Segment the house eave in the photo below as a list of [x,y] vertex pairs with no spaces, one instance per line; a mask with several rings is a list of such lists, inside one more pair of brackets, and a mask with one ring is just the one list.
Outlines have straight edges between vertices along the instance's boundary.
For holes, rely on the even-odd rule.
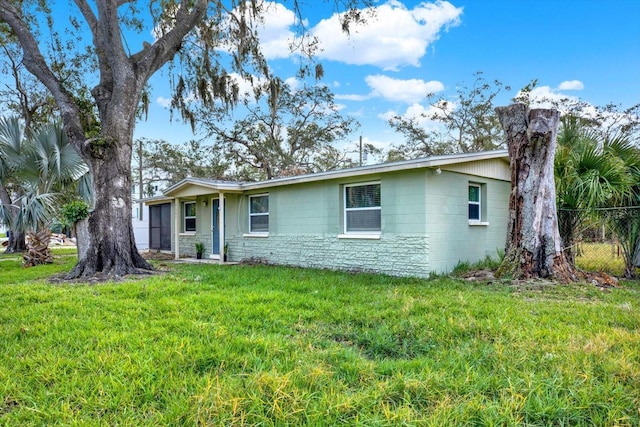
[[261,189],[271,187],[305,183],[330,179],[339,179],[401,171],[414,169],[435,168],[452,164],[457,164],[494,159],[503,159],[508,163],[509,159],[507,150],[496,150],[486,152],[457,154],[440,156],[380,164],[364,166],[340,170],[321,172],[313,174],[296,176],[292,177],[280,178],[252,183],[245,183],[240,186],[244,190],[250,190]]
[[188,193],[188,197],[194,197],[222,193],[240,193],[247,191],[333,179],[341,179],[415,169],[436,168],[449,165],[495,159],[502,159],[509,163],[508,150],[495,150],[486,152],[446,155],[365,166],[290,177],[278,178],[270,180],[255,182],[244,182],[217,181],[198,178],[186,178],[165,190],[163,194],[171,200],[176,197],[182,197]]
[[191,188],[189,196],[194,196],[207,195],[224,192],[225,193],[242,193],[242,188],[240,183],[227,182],[209,181],[203,179],[193,178],[186,178],[165,190],[163,194],[170,197],[179,197],[186,189]]

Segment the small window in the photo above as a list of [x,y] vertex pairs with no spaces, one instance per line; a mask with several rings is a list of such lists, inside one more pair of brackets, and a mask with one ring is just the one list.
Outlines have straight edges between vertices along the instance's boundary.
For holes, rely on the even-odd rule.
[[379,233],[381,230],[381,208],[380,183],[365,183],[367,184],[350,185],[344,186],[344,217],[345,233],[357,233],[364,234]]
[[470,184],[468,188],[468,219],[471,221],[481,221],[481,186],[474,184]]
[[269,233],[269,196],[266,195],[249,196],[249,233]]
[[184,232],[196,232],[196,202],[185,202],[184,205]]

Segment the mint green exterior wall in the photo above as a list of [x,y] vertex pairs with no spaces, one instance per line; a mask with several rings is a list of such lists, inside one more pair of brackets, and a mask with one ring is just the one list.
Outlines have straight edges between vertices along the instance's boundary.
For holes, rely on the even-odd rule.
[[[267,191],[257,191],[243,195],[240,201],[240,222],[242,233],[231,233],[226,236],[229,246],[229,259],[233,261],[252,258],[262,259],[270,263],[301,266],[362,271],[371,271],[394,275],[425,276],[429,273],[428,240],[425,234],[425,188],[424,171],[401,172],[346,180],[335,180],[271,188]],[[379,239],[344,238],[339,236],[344,234],[343,215],[343,189],[345,184],[380,181],[382,206],[381,213],[382,232]],[[270,220],[268,237],[248,236],[248,197],[253,194],[269,193],[269,210]]]
[[[196,234],[179,233],[179,244],[180,256],[184,256],[195,257],[195,243],[202,242],[205,247],[204,258],[209,258],[212,253],[212,199],[219,198],[219,195],[209,195],[205,196],[200,196],[195,199],[196,203]],[[231,244],[234,242],[229,239],[235,239],[242,234],[241,230],[238,224],[238,210],[240,207],[241,196],[236,194],[225,194],[225,232],[226,236],[225,240]],[[172,250],[175,250],[173,227],[175,227],[172,222]],[[178,212],[182,216],[182,204],[187,200],[181,199]],[[206,200],[208,206],[203,206]],[[174,205],[171,209],[175,209]]]
[[[427,233],[432,244],[431,265],[432,271],[438,273],[451,271],[461,261],[475,262],[488,256],[494,258],[498,257],[498,250],[503,250],[505,246],[508,215],[508,201],[510,190],[509,182],[444,171],[440,175],[430,170],[428,174],[428,182],[426,206],[427,212]],[[470,225],[468,218],[468,187],[470,183],[483,185],[482,221],[489,225]]]
[[[497,257],[497,249],[503,249],[505,244],[510,184],[501,180],[478,177],[444,170],[439,175],[432,169],[412,169],[379,174],[270,187],[241,194],[225,194],[226,221],[225,240],[229,245],[228,261],[240,261],[249,259],[262,260],[274,264],[374,272],[400,276],[426,277],[433,272],[448,272],[461,261],[478,261],[488,256]],[[381,233],[379,239],[348,238],[344,235],[343,204],[344,185],[376,181],[381,183]],[[206,246],[205,258],[211,254],[211,196],[197,198],[197,232],[195,236],[180,235],[180,255],[195,256],[194,243],[200,241]],[[269,194],[269,236],[253,235],[249,233],[248,199],[250,195]],[[468,183],[483,184],[483,219],[489,225],[470,225],[468,219]],[[208,206],[202,206],[205,199]]]

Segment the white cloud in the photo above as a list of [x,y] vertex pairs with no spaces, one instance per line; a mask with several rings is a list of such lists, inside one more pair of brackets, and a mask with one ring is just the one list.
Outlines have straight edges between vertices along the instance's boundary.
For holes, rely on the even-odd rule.
[[283,4],[272,2],[265,2],[264,22],[257,26],[258,35],[263,53],[267,59],[285,58],[291,56],[290,45],[296,35],[289,29],[295,24],[295,16],[294,12],[286,8]]
[[368,85],[372,88],[374,93],[390,101],[398,101],[408,103],[415,103],[423,99],[429,94],[433,94],[444,90],[444,85],[438,81],[426,81],[419,79],[412,79],[404,80],[391,78],[383,75],[371,75],[364,78]]
[[351,94],[337,94],[333,97],[338,100],[357,101],[363,101],[371,99],[372,95],[370,94],[365,95]]
[[234,72],[227,75],[238,85],[240,97],[250,98],[254,98],[254,87],[257,87],[265,83],[267,79],[262,79],[254,76],[253,82],[249,80],[245,79],[239,74]]
[[[256,31],[259,39],[262,53],[268,60],[291,57],[291,52],[290,45],[294,40],[296,36],[291,29],[295,22],[296,18],[294,12],[286,8],[283,4],[267,1],[260,4],[263,8],[263,12],[258,19],[254,18],[247,10],[245,18]],[[236,47],[233,40],[224,40],[216,49],[226,52],[232,52]],[[240,8],[234,8],[233,13],[237,15],[241,14]],[[231,17],[229,15],[226,20],[231,21]]]
[[[402,113],[392,110],[386,112],[378,115],[379,118],[387,121],[392,118],[398,116],[408,120],[412,119],[416,121],[417,124],[427,129],[436,129],[442,126],[440,122],[430,119],[435,115],[442,114],[441,110],[431,105],[425,106],[419,103],[415,103],[411,105]],[[449,105],[449,108],[454,109],[455,105]]]
[[[537,108],[550,108],[564,100],[577,101],[577,97],[565,94],[560,92],[559,89],[554,89],[549,86],[537,86],[529,94],[530,103]],[[518,97],[521,95],[521,91],[517,96]]]
[[[557,105],[576,103],[580,101],[578,97],[561,92],[563,91],[580,90],[584,89],[584,84],[578,80],[568,80],[560,83],[556,89],[549,86],[538,86],[531,90],[529,94],[529,98],[532,105],[538,108],[551,108]],[[516,98],[522,96],[522,92],[519,92]]]
[[419,66],[419,61],[424,55],[428,46],[437,40],[442,32],[453,26],[459,25],[463,8],[457,8],[447,1],[437,1],[433,3],[420,3],[411,10],[398,1],[393,0],[375,8],[375,16],[368,18],[366,24],[352,27],[350,35],[345,34],[341,29],[338,15],[334,15],[330,18],[320,21],[312,31],[313,35],[319,38],[321,51],[317,54],[320,58],[333,60],[356,65],[374,65],[387,70],[396,70],[404,65]]
[[298,79],[295,77],[290,77],[284,80],[285,85],[286,84],[294,91],[300,88],[302,82]]
[[403,102],[409,104],[416,103],[424,99],[428,94],[432,94],[440,92],[444,89],[444,85],[438,81],[425,81],[421,79],[397,79],[382,75],[370,75],[365,78],[366,82],[371,89],[371,92],[365,95],[355,94],[339,94],[335,95],[336,99],[352,101],[365,101],[373,98],[380,97],[393,102]]
[[156,99],[156,103],[165,108],[169,108],[171,104],[171,99],[160,96]]
[[570,81],[565,81],[561,83],[558,87],[558,90],[583,90],[584,88],[584,83],[578,80],[572,80]]

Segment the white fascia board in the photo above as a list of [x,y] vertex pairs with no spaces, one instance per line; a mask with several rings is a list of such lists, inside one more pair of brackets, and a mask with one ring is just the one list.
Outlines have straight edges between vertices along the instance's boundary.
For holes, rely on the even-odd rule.
[[218,192],[226,192],[239,193],[246,191],[281,186],[321,181],[331,179],[340,179],[406,170],[426,168],[434,168],[447,165],[501,158],[508,162],[508,150],[495,150],[486,152],[457,154],[440,156],[364,166],[346,169],[282,178],[256,182],[235,183],[231,182],[219,182],[195,178],[186,178],[165,190],[163,194],[170,197],[186,186],[191,185],[199,186],[205,189],[211,190],[211,193]]
[[508,162],[508,150],[496,150],[488,152],[458,154],[441,156],[388,163],[357,167],[348,169],[333,171],[322,172],[313,174],[282,178],[252,183],[245,183],[241,185],[243,190],[249,190],[303,183],[333,179],[347,178],[368,175],[415,169],[428,168],[433,168],[450,164],[455,164],[492,159],[503,158]]

